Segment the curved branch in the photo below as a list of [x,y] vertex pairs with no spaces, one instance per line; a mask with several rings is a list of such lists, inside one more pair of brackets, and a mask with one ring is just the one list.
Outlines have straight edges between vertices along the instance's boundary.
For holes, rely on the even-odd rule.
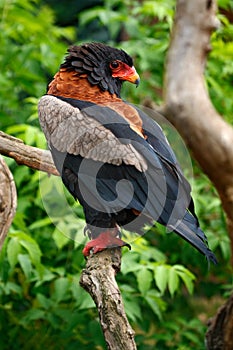
[[167,58],[164,95],[165,103],[164,111],[166,116],[175,126],[179,131],[196,159],[199,163],[204,171],[212,181],[218,191],[222,201],[223,207],[227,215],[229,232],[233,251],[233,148],[233,128],[224,121],[214,108],[208,95],[204,78],[204,69],[208,52],[210,51],[210,38],[211,32],[217,28],[219,24],[215,14],[216,10],[216,1],[212,0],[198,0],[194,1],[178,0],[175,20],[170,47]]

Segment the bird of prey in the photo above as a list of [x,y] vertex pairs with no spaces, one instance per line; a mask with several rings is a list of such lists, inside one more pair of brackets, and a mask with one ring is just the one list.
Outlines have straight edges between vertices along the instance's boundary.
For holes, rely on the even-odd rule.
[[121,227],[142,234],[145,225],[156,221],[182,237],[213,262],[216,263],[215,255],[208,247],[207,238],[201,229],[195,212],[189,183],[185,178],[173,152],[160,126],[139,109],[123,100],[120,95],[123,82],[127,81],[138,85],[140,80],[132,59],[125,51],[111,47],[101,43],[89,43],[78,46],[71,46],[64,61],[48,86],[47,94],[39,100],[39,118],[56,166],[64,184],[72,195],[83,206],[86,222],[86,231],[91,239],[83,249],[83,255],[88,256],[91,252],[95,253],[110,247],[128,245],[121,238]]

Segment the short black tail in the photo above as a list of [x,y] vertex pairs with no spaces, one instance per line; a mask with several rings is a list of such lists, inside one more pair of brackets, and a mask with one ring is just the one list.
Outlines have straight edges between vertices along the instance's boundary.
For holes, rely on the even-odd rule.
[[207,239],[204,233],[199,226],[197,221],[195,217],[187,211],[182,221],[175,227],[169,227],[170,230],[170,228],[188,242],[192,245],[200,252],[204,255],[205,255],[208,261],[212,261],[215,264],[217,264],[217,260],[215,254],[208,248],[208,244]]

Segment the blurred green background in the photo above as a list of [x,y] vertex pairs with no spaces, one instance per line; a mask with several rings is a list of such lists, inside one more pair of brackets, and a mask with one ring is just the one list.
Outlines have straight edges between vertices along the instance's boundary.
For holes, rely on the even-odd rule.
[[[23,140],[26,144],[46,149],[46,142],[38,123],[37,110],[38,99],[46,92],[46,86],[58,69],[70,44],[79,44],[86,41],[100,41],[124,49],[134,57],[135,65],[141,77],[141,83],[139,89],[126,83],[123,89],[123,98],[139,105],[150,99],[158,104],[162,103],[162,87],[165,57],[167,52],[175,8],[175,0],[142,1],[130,0],[75,0],[71,1],[41,0],[0,0],[0,112],[0,129]],[[14,221],[0,255],[0,350],[41,350],[106,349],[98,321],[97,312],[90,297],[79,285],[79,276],[86,263],[81,252],[84,242],[82,231],[85,224],[81,207],[65,192],[66,199],[73,209],[60,205],[59,196],[65,194],[59,179],[50,180],[47,175],[16,164],[12,159],[6,159],[15,179],[18,195],[18,208]],[[138,350],[167,349],[187,350],[192,349],[204,349],[204,335],[207,328],[207,321],[228,296],[232,288],[232,272],[229,261],[231,253],[224,215],[220,202],[213,185],[192,160],[193,176],[192,183],[195,202],[201,225],[208,237],[210,245],[220,260],[218,266],[208,266],[204,258],[184,241],[172,234],[168,235],[162,227],[151,229],[144,237],[132,243],[132,251],[123,250],[122,269],[117,278],[122,293],[127,314],[135,331]],[[232,92],[233,70],[233,4],[231,0],[219,0],[219,18],[222,25],[212,36],[212,48],[205,73],[210,95],[215,107],[233,125],[233,105]],[[79,237],[77,241],[73,240],[77,233]]]

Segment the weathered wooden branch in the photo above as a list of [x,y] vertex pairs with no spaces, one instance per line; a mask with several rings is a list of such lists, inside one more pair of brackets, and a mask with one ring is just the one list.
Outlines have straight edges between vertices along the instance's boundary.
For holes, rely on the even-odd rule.
[[0,250],[4,241],[15,214],[17,205],[17,196],[16,189],[13,177],[7,165],[2,157],[0,155]]
[[34,169],[46,172],[49,174],[60,176],[54,165],[50,151],[44,150],[31,146],[25,145],[23,141],[19,139],[9,135],[1,131],[0,132],[0,154],[13,158],[19,165],[25,165],[33,169]]
[[127,319],[125,312],[120,292],[115,279],[116,272],[120,271],[121,263],[121,248],[116,248],[114,249],[109,249],[89,257],[85,268],[82,273],[80,280],[81,285],[92,297],[97,307],[99,314],[100,322],[108,349],[111,350],[136,350],[136,345],[134,339],[134,333]]

